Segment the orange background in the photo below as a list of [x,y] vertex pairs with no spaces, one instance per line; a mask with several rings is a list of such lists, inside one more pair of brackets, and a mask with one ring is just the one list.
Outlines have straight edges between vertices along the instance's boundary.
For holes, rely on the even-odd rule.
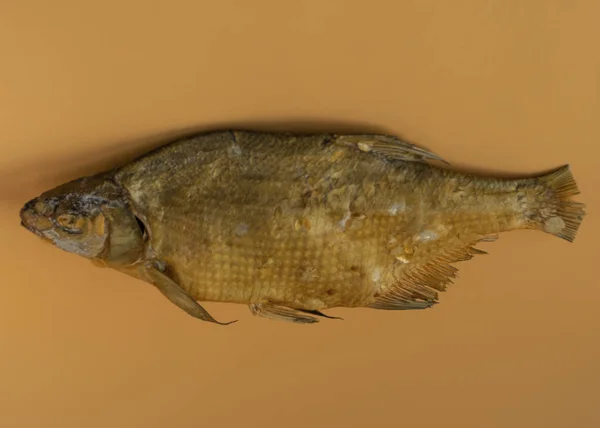
[[[598,278],[600,116],[599,1],[264,1],[102,1],[5,1],[0,2],[0,214],[2,277],[0,291],[0,427],[361,427],[600,427],[598,408],[600,381],[600,282]],[[23,202],[62,182],[118,164],[184,132],[224,127],[309,131],[381,131],[401,135],[435,151],[455,165],[493,172],[538,173],[570,162],[588,212],[574,245],[534,231],[513,232],[480,247],[491,253],[459,265],[461,276],[433,310],[408,313],[357,309],[329,311],[346,319],[302,326],[254,318],[245,306],[206,304],[217,319],[241,319],[235,326],[219,327],[196,321],[166,301],[154,288],[46,245],[19,226],[18,210]]]

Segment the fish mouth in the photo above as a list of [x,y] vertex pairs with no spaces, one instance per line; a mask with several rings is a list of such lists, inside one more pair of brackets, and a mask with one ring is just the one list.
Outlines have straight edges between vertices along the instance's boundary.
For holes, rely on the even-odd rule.
[[22,220],[20,222],[20,226],[24,228],[30,232],[41,238],[43,238],[43,235],[41,231],[37,229],[33,226],[32,225],[27,223]]
[[31,220],[36,216],[33,207],[32,201],[30,201],[21,208],[19,212],[20,222],[20,226],[25,228],[28,230],[33,232],[31,224]]
[[29,224],[25,223],[22,219],[20,222],[20,226],[26,229],[31,232],[37,233],[38,232],[34,227]]
[[42,238],[44,237],[42,233],[43,231],[41,227],[44,223],[48,223],[49,221],[41,216],[37,213],[34,207],[37,200],[33,199],[25,204],[21,209],[19,213],[20,221],[20,226],[24,228],[30,232]]

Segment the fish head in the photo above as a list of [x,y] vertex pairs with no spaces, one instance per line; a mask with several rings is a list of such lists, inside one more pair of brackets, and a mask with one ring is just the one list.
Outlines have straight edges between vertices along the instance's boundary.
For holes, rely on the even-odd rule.
[[20,211],[21,225],[42,239],[65,251],[90,259],[106,259],[133,250],[136,254],[130,256],[136,258],[141,252],[142,232],[132,213],[128,209],[126,200],[119,186],[111,180],[101,176],[81,178],[58,186],[25,203]]

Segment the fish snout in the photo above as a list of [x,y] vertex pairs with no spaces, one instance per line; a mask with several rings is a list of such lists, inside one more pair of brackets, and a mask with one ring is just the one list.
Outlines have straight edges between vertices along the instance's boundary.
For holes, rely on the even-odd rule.
[[38,197],[27,202],[21,209],[19,214],[21,219],[20,225],[30,231],[39,235],[43,231],[52,227],[51,221],[43,215],[43,210],[39,202]]

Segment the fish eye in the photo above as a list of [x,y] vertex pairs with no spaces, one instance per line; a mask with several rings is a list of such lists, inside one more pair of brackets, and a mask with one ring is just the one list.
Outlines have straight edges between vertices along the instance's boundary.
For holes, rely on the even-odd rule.
[[68,232],[72,233],[76,233],[81,232],[85,222],[84,219],[80,216],[69,213],[67,213],[59,216],[56,221],[59,226]]

